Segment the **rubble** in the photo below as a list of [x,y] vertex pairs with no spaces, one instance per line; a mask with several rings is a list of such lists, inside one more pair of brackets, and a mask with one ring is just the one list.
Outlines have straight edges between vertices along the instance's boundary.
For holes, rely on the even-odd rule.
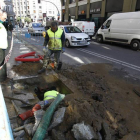
[[66,108],[64,107],[59,109],[57,109],[59,110],[55,112],[52,120],[52,124],[49,126],[48,131],[52,129],[61,123],[63,120]]
[[[49,125],[49,131],[47,137],[45,137],[45,140],[50,140],[54,139],[59,140],[61,137],[61,140],[73,140],[77,139],[84,140],[88,140],[92,139],[99,140],[114,140],[118,139],[122,140],[131,139],[139,139],[140,135],[138,132],[140,132],[139,121],[140,112],[139,107],[140,103],[140,99],[137,94],[134,93],[133,89],[136,89],[139,93],[140,89],[139,84],[137,85],[127,81],[127,82],[123,79],[117,78],[117,76],[110,75],[110,71],[112,70],[112,66],[105,64],[92,64],[80,66],[70,66],[65,64],[60,72],[58,70],[57,77],[73,92],[69,92],[72,94],[67,94],[63,102],[57,107],[57,111],[53,114],[52,121],[51,125]],[[45,76],[47,75],[43,75],[44,81],[41,77],[25,80],[19,84],[18,83],[14,86],[21,90],[29,90],[34,91],[35,87],[40,85],[42,86],[46,84],[51,86],[50,81],[56,81],[53,83],[57,84],[59,83],[58,89],[63,93],[67,93],[63,86],[64,85],[60,85],[60,81],[56,82],[57,80],[53,77],[49,77],[49,81]],[[24,69],[21,69],[22,65],[17,66],[19,67],[14,67],[14,69],[18,74],[18,69],[20,70],[19,73],[25,75],[25,76],[32,75],[30,70],[28,68],[29,64],[24,63]],[[37,73],[39,64],[36,65],[34,64],[35,69],[33,71],[34,74]],[[24,124],[35,123],[33,120],[32,121],[24,121]],[[28,88],[24,88],[26,84]],[[64,76],[64,81],[62,80]],[[34,133],[36,130],[34,128]],[[42,117],[41,115],[40,121]],[[25,129],[24,127],[21,129]]]
[[76,139],[77,140],[97,140],[97,137],[94,131],[93,132],[93,128],[89,125],[85,125],[83,121],[82,123],[76,124],[74,125],[72,130]]
[[45,112],[46,111],[40,110],[34,112],[35,122],[34,126],[32,130],[32,136],[33,136],[38,127],[39,124]]

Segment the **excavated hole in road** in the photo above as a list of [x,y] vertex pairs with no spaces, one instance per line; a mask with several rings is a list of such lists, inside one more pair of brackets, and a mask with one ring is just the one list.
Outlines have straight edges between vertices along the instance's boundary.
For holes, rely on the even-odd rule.
[[[26,77],[25,80],[22,76],[22,79],[13,80],[11,83],[11,89],[15,89],[13,90],[15,91],[21,91],[22,94],[23,90],[26,95],[26,93],[29,94],[34,94],[32,95],[36,98],[34,99],[29,99],[29,101],[31,104],[35,104],[39,102],[40,101],[37,97],[34,91],[36,87],[39,87],[41,89],[45,89],[46,87],[48,88],[54,86],[56,87],[57,91],[59,91],[59,93],[67,95],[73,93],[62,81],[55,76],[54,75],[50,75],[44,76],[45,75],[37,77],[29,78],[31,77]],[[14,105],[15,109],[18,113],[19,114],[24,113],[26,111],[31,109],[31,107],[24,108],[20,108],[20,106],[15,104]],[[19,127],[23,125],[26,120],[22,123],[18,121],[19,125],[20,125]],[[17,95],[18,92],[16,94],[16,92],[14,93],[13,91],[13,97],[16,96],[19,96],[19,94]],[[48,135],[52,135],[50,131],[48,134]],[[28,137],[28,135],[24,136],[27,137]],[[63,102],[62,105],[59,106],[63,106]],[[32,97],[30,96],[29,96],[30,98]],[[22,99],[24,98],[22,97],[21,97]],[[32,122],[34,122],[33,119]]]
[[[111,134],[111,140],[120,139],[126,140],[130,137],[133,137],[129,139],[140,139],[139,119],[140,114],[139,107],[140,99],[133,91],[134,88],[136,88],[138,92],[140,89],[137,82],[137,86],[133,81],[127,82],[122,78],[118,78],[118,74],[110,75],[110,71],[112,70],[112,66],[105,64],[90,64],[88,65],[84,65],[80,67],[74,67],[67,65],[63,65],[63,69],[59,72],[57,74],[60,78],[64,77],[63,82],[75,93],[71,94],[67,94],[63,103],[58,107],[66,107],[66,110],[63,122],[57,127],[54,129],[58,132],[61,132],[61,134],[64,134],[67,140],[75,140],[72,130],[73,126],[84,121],[85,124],[92,126],[93,130],[98,133],[99,131],[103,138],[105,138],[106,134]],[[43,67],[39,64],[29,63],[24,63],[24,64],[17,66],[13,69],[17,74],[22,75],[29,75],[31,76],[36,75],[37,71]],[[26,85],[28,84],[33,93],[35,86],[44,86],[43,84],[51,85],[52,79],[50,75],[46,80],[44,77],[43,81],[39,76],[33,83],[32,80],[26,80]],[[103,122],[107,122],[105,123],[103,128]],[[109,126],[108,128],[107,123]],[[121,71],[118,72],[121,73]]]

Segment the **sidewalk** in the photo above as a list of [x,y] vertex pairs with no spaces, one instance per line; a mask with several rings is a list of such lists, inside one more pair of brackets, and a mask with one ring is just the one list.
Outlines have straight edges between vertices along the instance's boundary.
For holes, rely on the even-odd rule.
[[[39,50],[36,50],[36,48],[23,40],[22,41],[22,37],[21,39],[16,32],[13,32],[13,48],[10,59],[9,60],[7,64],[6,63],[7,67],[7,74],[8,78],[13,78],[11,74],[11,68],[15,65],[22,63],[20,62],[16,62],[15,59],[17,56],[27,53],[34,51],[35,51],[39,54],[43,53]],[[9,35],[8,37],[9,47],[6,52],[7,55],[8,52],[10,47],[11,41],[11,39]]]

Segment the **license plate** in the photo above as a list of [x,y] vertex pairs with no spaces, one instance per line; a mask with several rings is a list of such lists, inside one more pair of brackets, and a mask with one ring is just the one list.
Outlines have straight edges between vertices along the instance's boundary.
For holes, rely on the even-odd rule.
[[85,41],[80,41],[81,44],[85,44],[87,42]]

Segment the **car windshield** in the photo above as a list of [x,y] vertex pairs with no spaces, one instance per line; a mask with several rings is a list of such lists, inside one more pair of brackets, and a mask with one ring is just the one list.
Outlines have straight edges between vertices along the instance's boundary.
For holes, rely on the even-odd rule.
[[65,32],[68,33],[81,33],[82,31],[78,28],[74,26],[70,26],[68,27],[63,27],[65,28]]
[[31,25],[35,28],[39,27],[43,27],[43,25],[39,23],[34,23]]

